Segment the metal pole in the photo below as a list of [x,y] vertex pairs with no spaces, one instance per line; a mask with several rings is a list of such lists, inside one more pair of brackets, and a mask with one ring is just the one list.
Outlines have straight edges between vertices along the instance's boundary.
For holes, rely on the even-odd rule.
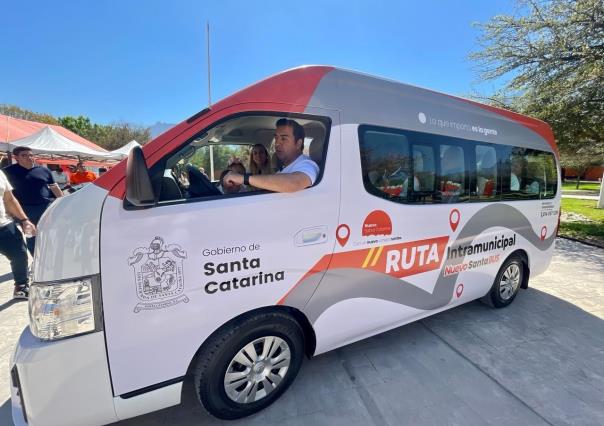
[[214,181],[214,162],[213,151],[213,147],[211,144],[209,148],[210,154],[210,180],[213,181]]
[[210,30],[209,21],[207,21],[206,24],[206,32],[207,38],[206,36],[207,46],[207,67],[208,95],[208,106],[210,109],[212,105],[211,98],[211,73],[210,50]]
[[597,208],[602,209],[604,209],[604,172],[600,183],[600,192]]

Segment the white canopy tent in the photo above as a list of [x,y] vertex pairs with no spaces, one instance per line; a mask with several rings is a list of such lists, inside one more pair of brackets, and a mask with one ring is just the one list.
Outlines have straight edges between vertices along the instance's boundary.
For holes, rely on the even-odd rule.
[[109,152],[107,155],[114,159],[119,160],[120,160],[128,156],[131,149],[137,146],[141,146],[136,140],[132,140],[125,145],[118,149]]
[[54,158],[76,158],[80,160],[105,161],[118,161],[122,158],[112,156],[110,152],[96,150],[82,145],[60,134],[50,127],[44,127],[43,129],[29,136],[8,142],[0,142],[0,150],[5,151],[12,151],[15,147],[22,146],[28,147],[37,155]]

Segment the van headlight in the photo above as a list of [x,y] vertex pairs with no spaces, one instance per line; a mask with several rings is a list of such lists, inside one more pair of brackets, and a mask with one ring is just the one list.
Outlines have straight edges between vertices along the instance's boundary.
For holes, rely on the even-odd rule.
[[43,340],[55,340],[90,332],[100,330],[101,305],[99,301],[100,295],[100,283],[97,275],[93,277],[84,277],[67,281],[56,282],[34,283],[30,286],[29,303],[30,328],[33,335]]

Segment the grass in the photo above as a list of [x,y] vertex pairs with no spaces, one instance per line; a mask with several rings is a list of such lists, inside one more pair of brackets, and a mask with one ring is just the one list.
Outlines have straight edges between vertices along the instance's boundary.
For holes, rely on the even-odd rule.
[[[600,187],[600,183],[596,182],[581,182],[579,186],[579,190],[593,191],[596,193],[595,195],[599,194]],[[567,181],[562,184],[562,190],[576,190],[576,182],[571,181]]]
[[567,236],[575,238],[599,243],[604,245],[604,209],[596,209],[597,201],[593,200],[574,199],[568,198],[562,198],[562,212],[565,213],[571,212],[583,215],[591,221],[589,222],[561,222],[559,234],[563,236]]

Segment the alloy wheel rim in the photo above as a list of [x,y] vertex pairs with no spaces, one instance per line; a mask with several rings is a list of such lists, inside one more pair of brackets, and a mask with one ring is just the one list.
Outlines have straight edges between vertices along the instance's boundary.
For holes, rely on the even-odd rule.
[[503,300],[509,300],[516,292],[520,284],[520,269],[517,264],[513,263],[508,266],[502,275],[500,283],[499,291],[500,295]]
[[224,388],[227,395],[232,401],[243,404],[256,402],[266,397],[277,389],[287,373],[291,362],[291,352],[288,343],[277,336],[267,336],[252,341],[239,350],[228,365],[224,379]]

